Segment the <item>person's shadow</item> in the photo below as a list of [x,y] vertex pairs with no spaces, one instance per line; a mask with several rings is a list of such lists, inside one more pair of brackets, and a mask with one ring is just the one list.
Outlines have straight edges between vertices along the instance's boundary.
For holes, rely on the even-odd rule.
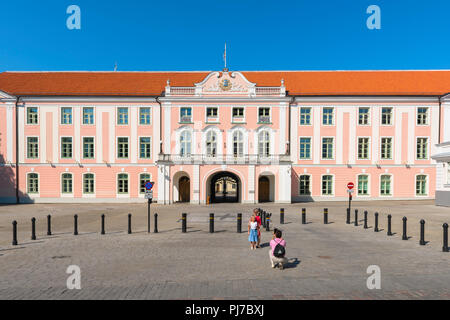
[[292,268],[296,268],[301,262],[301,261],[297,259],[299,258],[289,258],[287,263],[284,266],[285,269]]

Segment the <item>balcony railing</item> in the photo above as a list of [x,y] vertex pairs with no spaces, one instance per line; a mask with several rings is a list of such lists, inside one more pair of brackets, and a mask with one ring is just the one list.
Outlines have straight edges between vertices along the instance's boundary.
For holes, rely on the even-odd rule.
[[258,120],[260,124],[261,123],[270,123],[271,119],[270,120],[270,116],[259,116]]
[[190,116],[181,116],[180,119],[180,123],[191,123],[192,121],[192,117]]
[[290,155],[271,155],[267,156],[257,155],[244,155],[240,156],[230,155],[222,155],[210,156],[203,154],[187,155],[165,154],[159,154],[158,161],[161,162],[168,162],[178,164],[278,164],[283,163],[290,162]]

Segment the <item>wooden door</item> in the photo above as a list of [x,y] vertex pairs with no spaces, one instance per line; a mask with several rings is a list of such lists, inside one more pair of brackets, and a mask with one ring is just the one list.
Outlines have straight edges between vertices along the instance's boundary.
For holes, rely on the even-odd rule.
[[258,201],[261,202],[269,202],[270,200],[270,182],[268,178],[266,177],[262,177],[259,179],[258,192]]
[[190,179],[187,177],[181,177],[179,181],[179,201],[182,202],[190,202]]

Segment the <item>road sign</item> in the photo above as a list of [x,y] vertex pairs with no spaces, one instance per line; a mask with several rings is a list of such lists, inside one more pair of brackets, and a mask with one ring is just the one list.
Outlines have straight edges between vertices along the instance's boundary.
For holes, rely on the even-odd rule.
[[146,190],[145,197],[145,199],[153,199],[153,191],[149,190]]
[[350,194],[354,193],[354,190],[353,189],[349,189],[346,191]]
[[354,183],[353,182],[349,182],[347,185],[348,189],[353,189],[354,187]]
[[154,182],[146,182],[145,187],[147,191],[149,191],[153,188]]

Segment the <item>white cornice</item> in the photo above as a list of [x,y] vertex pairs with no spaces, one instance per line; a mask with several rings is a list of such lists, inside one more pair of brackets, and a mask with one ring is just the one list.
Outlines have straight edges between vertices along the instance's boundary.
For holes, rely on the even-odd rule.
[[158,99],[162,102],[171,102],[176,103],[185,102],[190,103],[194,102],[205,103],[220,103],[229,102],[234,103],[241,102],[245,103],[254,102],[289,102],[293,99],[290,97],[231,97],[213,97],[209,96],[205,97],[197,97],[163,97]]
[[439,102],[439,96],[424,96],[426,97],[418,96],[316,96],[312,97],[306,96],[295,96],[295,102],[345,102],[357,103],[360,102],[404,102],[437,103]]
[[136,103],[141,102],[156,102],[156,97],[116,97],[112,96],[98,97],[76,97],[54,96],[49,96],[43,97],[37,96],[33,97],[32,96],[28,97],[24,97],[20,100],[27,103],[40,102],[87,102],[91,103],[100,102],[121,102],[119,103],[134,102]]

